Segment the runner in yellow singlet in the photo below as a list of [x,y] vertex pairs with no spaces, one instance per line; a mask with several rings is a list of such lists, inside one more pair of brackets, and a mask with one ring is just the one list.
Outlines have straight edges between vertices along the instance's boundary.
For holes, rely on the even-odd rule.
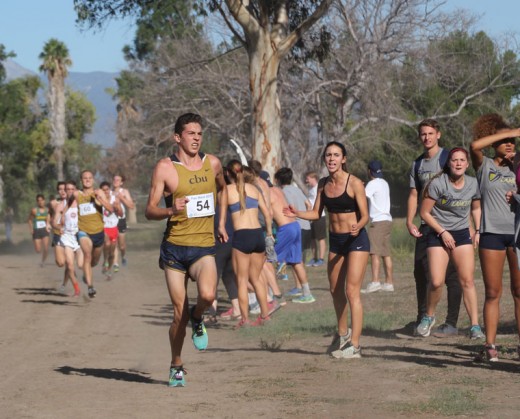
[[[204,312],[212,303],[215,297],[217,279],[215,259],[214,219],[217,187],[221,192],[220,203],[227,202],[227,193],[221,163],[215,156],[200,152],[202,141],[202,119],[199,115],[188,113],[177,118],[173,137],[179,148],[171,157],[160,160],[154,170],[146,210],[146,218],[156,220],[168,219],[167,228],[161,248],[160,257],[160,267],[164,269],[167,285],[173,308],[173,321],[170,328],[171,361],[169,387],[181,387],[185,385],[185,370],[182,364],[181,355],[187,322],[191,319],[193,344],[197,350],[206,350],[208,340],[202,317]],[[197,303],[189,310],[187,291],[188,276],[196,282],[198,291]],[[228,241],[225,226],[226,208],[219,213],[219,240]],[[158,206],[164,197],[166,207]]]
[[36,195],[37,207],[32,208],[27,221],[28,223],[34,246],[36,252],[42,254],[40,265],[40,267],[43,267],[48,254],[49,243],[50,221],[47,207],[45,201],[45,197],[41,194]]
[[97,293],[93,285],[93,280],[92,267],[96,266],[100,258],[104,242],[104,224],[102,211],[104,206],[108,211],[113,211],[112,205],[106,197],[104,192],[100,189],[94,189],[94,174],[89,170],[85,170],[81,173],[82,191],[74,191],[74,197],[77,203],[79,209],[78,218],[78,240],[84,255],[83,272],[84,270],[84,280],[88,287],[88,294],[92,299]]

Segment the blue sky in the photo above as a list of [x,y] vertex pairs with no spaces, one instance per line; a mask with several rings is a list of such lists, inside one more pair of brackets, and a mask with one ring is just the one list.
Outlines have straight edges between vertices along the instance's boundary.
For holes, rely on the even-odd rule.
[[[96,33],[92,31],[82,32],[75,26],[75,14],[73,8],[73,0],[2,0],[0,7],[0,41],[8,51],[13,51],[18,55],[14,60],[25,68],[37,72],[40,61],[38,57],[45,42],[54,37],[64,42],[68,46],[73,63],[71,71],[83,72],[96,71],[118,72],[126,67],[121,50],[124,45],[132,42],[134,30],[131,22],[113,21],[103,30]],[[520,1],[516,0],[448,0],[445,8],[461,7],[483,15],[478,26],[494,37],[505,31],[519,31]]]

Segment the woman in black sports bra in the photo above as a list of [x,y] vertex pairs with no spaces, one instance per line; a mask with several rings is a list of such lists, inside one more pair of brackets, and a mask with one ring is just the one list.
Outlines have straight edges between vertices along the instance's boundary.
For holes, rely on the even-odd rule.
[[[363,312],[360,294],[361,287],[369,257],[370,246],[365,227],[369,219],[367,201],[363,182],[346,170],[346,150],[343,144],[333,141],[326,145],[323,156],[329,175],[319,181],[317,197],[313,209],[309,211],[298,211],[291,207],[284,209],[284,214],[309,220],[317,220],[325,207],[329,213],[329,246],[328,271],[329,282],[338,324],[338,332],[329,348],[334,358],[361,358],[361,350],[359,343],[363,319]],[[350,305],[352,330],[348,328],[347,317],[348,313],[347,301]]]

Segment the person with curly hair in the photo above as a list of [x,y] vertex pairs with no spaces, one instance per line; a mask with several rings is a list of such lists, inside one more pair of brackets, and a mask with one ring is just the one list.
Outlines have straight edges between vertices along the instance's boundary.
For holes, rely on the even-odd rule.
[[[482,271],[485,287],[484,320],[486,339],[484,350],[485,358],[489,361],[494,362],[498,360],[498,353],[495,345],[500,311],[499,306],[502,290],[502,279],[505,261],[507,258],[510,274],[510,287],[514,299],[517,328],[520,336],[520,272],[515,254],[514,225],[514,216],[505,197],[507,193],[515,189],[515,174],[513,170],[513,161],[515,154],[515,137],[520,136],[520,129],[512,129],[499,114],[487,114],[478,118],[474,125],[473,132],[473,141],[470,149],[473,166],[476,171],[481,193],[482,209],[482,218],[480,231],[479,250]],[[491,146],[495,154],[492,158],[485,156],[483,150]]]

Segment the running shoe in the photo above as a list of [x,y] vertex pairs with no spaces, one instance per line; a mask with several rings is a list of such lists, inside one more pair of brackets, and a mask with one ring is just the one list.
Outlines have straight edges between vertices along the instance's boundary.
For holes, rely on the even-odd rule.
[[240,314],[236,315],[232,314],[234,313],[232,306],[231,308],[224,312],[219,315],[220,319],[225,321],[234,320],[239,320],[241,319],[241,315]]
[[188,374],[187,373],[183,366],[178,366],[180,367],[172,367],[170,368],[169,379],[169,387],[185,387],[185,384],[186,385],[184,376]]
[[277,275],[281,274],[286,267],[286,263],[285,262],[281,262],[280,264],[279,262],[276,272]]
[[323,266],[325,262],[324,261],[323,259],[319,259],[317,260],[316,260],[312,266],[314,267],[318,267]]
[[97,292],[94,287],[90,286],[89,288],[88,286],[88,295],[90,298],[94,298]]
[[103,265],[102,270],[103,275],[104,273],[108,272],[109,268],[109,263],[107,262],[106,261]]
[[285,293],[286,298],[287,297],[290,298],[297,297],[302,295],[302,289],[300,288],[296,288],[296,287]]
[[482,331],[480,326],[478,325],[473,325],[470,330],[470,339],[476,340],[477,339],[484,339],[485,337],[484,333]]
[[311,259],[310,261],[305,264],[305,266],[310,267],[314,266],[314,264],[318,261],[315,259]]
[[444,323],[437,328],[433,331],[432,335],[439,338],[451,337],[458,336],[458,328],[446,323]]
[[285,306],[287,304],[286,299],[282,294],[278,295],[273,295],[273,298],[277,301],[280,306]]
[[379,282],[369,282],[366,287],[366,288],[361,290],[361,293],[372,293],[381,290],[381,283]]
[[68,295],[66,291],[66,289],[64,285],[61,285],[58,289],[57,291],[59,295],[67,296]]
[[120,269],[118,264],[114,264],[113,267],[113,269],[114,273],[119,272],[119,268]]
[[392,292],[394,291],[394,287],[393,284],[386,283],[382,283],[384,284],[381,284],[381,291],[388,292]]
[[424,315],[421,321],[417,327],[416,330],[418,335],[423,337],[427,337],[430,336],[431,330],[432,328],[435,324],[435,318],[434,316],[430,316]]
[[268,314],[269,316],[281,308],[281,305],[276,301],[278,300],[274,299],[270,302],[268,302],[268,308],[269,310]]
[[347,333],[347,334],[343,336],[341,336],[337,333],[334,334],[331,344],[329,345],[327,349],[327,353],[330,354],[334,351],[337,350],[341,350],[345,348],[347,344],[351,342],[352,331],[349,327]]
[[286,274],[279,274],[278,276],[277,274],[277,279],[285,281],[288,281],[289,280],[289,276]]
[[240,319],[240,320],[234,327],[235,331],[236,330],[243,328],[246,328],[251,326],[251,322],[248,320],[244,319]]
[[292,299],[292,302],[297,303],[307,304],[308,303],[312,303],[316,301],[312,294],[310,294],[306,296],[303,295]]
[[498,352],[495,346],[495,345],[490,344],[492,345],[485,345],[484,348],[484,354],[487,361],[492,362],[497,362],[498,360]]
[[263,318],[259,315],[256,320],[250,323],[249,325],[253,327],[260,326],[262,326],[267,322],[271,320],[272,319],[268,316],[264,318]]
[[334,351],[331,353],[332,357],[339,359],[352,359],[361,358],[361,348],[360,346],[356,348],[355,346],[350,343],[343,349]]
[[206,350],[208,343],[208,337],[206,329],[204,325],[203,319],[196,321],[193,316],[193,311],[194,313],[195,306],[193,306],[190,312],[190,317],[192,329],[192,339],[194,346],[197,350],[202,351]]
[[258,302],[255,302],[249,306],[249,312],[252,314],[256,315],[260,314],[261,311],[260,306]]
[[122,266],[125,267],[127,266],[127,262],[128,263],[126,258],[124,256],[122,259]]

